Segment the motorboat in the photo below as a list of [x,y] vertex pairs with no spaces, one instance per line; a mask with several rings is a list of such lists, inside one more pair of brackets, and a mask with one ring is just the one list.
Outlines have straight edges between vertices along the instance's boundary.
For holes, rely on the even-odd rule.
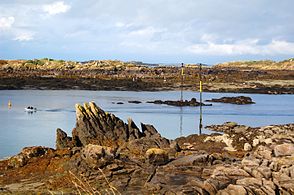
[[25,111],[28,112],[36,112],[37,110],[37,108],[31,106],[27,106],[29,107],[25,108]]

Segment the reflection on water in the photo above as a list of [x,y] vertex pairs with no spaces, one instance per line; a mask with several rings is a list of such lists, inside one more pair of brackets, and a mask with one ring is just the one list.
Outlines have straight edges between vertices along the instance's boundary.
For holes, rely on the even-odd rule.
[[180,136],[183,136],[183,109],[184,108],[180,107],[180,124],[179,128],[180,132]]
[[[55,134],[57,128],[61,128],[70,135],[72,129],[75,125],[75,111],[74,104],[93,101],[99,106],[107,112],[111,112],[126,121],[130,116],[139,127],[140,122],[151,124],[164,136],[171,139],[181,136],[186,136],[192,134],[199,133],[199,107],[184,107],[182,108],[164,105],[147,104],[146,101],[153,101],[157,99],[166,100],[177,100],[179,97],[179,92],[175,91],[153,92],[103,91],[79,91],[67,90],[57,91],[47,90],[41,91],[35,90],[14,90],[10,91],[2,90],[0,94],[0,158],[18,153],[24,146],[41,145],[55,147]],[[293,96],[289,95],[269,95],[245,94],[245,96],[249,96],[257,103],[253,105],[238,105],[215,103],[209,107],[203,107],[203,126],[214,124],[221,124],[227,121],[234,121],[244,125],[259,126],[274,124],[290,123],[294,122],[294,105]],[[240,94],[203,93],[203,100],[225,96],[236,96]],[[199,97],[197,92],[183,92],[184,99],[190,99],[193,97]],[[25,112],[24,108],[31,105],[37,108],[37,112],[30,114]],[[131,104],[127,101],[139,100],[143,104]],[[8,101],[11,100],[12,106],[8,109]],[[202,133],[212,133],[204,128]],[[111,102],[122,102],[125,104],[114,104]]]

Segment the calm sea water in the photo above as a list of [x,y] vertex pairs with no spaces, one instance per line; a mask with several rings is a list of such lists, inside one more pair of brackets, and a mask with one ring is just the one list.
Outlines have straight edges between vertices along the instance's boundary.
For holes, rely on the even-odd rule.
[[[198,133],[199,119],[199,107],[187,107],[181,108],[164,105],[157,105],[145,103],[148,101],[159,99],[164,100],[178,100],[181,94],[177,91],[153,92],[108,91],[88,91],[66,90],[59,91],[49,90],[2,90],[0,93],[0,158],[2,158],[16,154],[25,146],[42,145],[44,146],[55,147],[55,137],[56,129],[59,127],[71,135],[71,131],[75,124],[75,115],[74,104],[93,101],[103,109],[116,115],[126,121],[130,116],[140,128],[140,122],[153,124],[160,133],[164,136],[171,139],[181,136]],[[252,105],[238,105],[215,103],[210,107],[203,107],[203,126],[211,124],[221,124],[227,121],[233,121],[243,124],[253,126],[259,126],[275,124],[294,123],[294,95],[268,95],[246,94],[244,95],[249,96],[257,103]],[[242,94],[203,93],[203,99],[218,98],[224,96],[237,96]],[[198,98],[199,94],[195,92],[184,92],[184,99]],[[38,108],[37,113],[29,114],[23,110],[28,106],[33,106]],[[141,104],[132,104],[127,102],[131,100],[138,100],[144,102]],[[9,110],[7,104],[10,99],[13,107]],[[204,129],[202,133],[210,133],[210,131]],[[124,104],[116,104],[116,102],[123,102]]]

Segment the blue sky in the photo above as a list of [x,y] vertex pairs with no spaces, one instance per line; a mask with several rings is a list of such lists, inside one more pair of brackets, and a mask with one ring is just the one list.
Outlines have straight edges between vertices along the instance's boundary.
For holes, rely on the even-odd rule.
[[61,1],[41,0],[0,0],[0,59],[28,59],[48,57],[58,59],[75,60],[79,61],[95,59],[115,59],[127,61],[135,60],[153,63],[157,62],[164,63],[195,63],[200,62],[208,64],[214,64],[226,61],[267,59],[274,60],[283,60],[294,56],[294,14],[293,10],[294,4],[293,0],[166,0],[67,0]]

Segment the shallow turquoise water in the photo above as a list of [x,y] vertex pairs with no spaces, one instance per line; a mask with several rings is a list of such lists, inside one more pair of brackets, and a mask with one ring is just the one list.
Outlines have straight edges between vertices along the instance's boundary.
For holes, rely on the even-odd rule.
[[[199,107],[187,107],[181,108],[164,105],[149,104],[145,102],[158,99],[165,100],[178,100],[181,94],[177,91],[151,92],[107,91],[88,91],[66,90],[57,91],[51,90],[2,90],[0,93],[0,158],[16,154],[25,146],[42,145],[51,147],[55,147],[55,137],[56,129],[60,128],[70,134],[72,129],[75,125],[75,114],[74,107],[75,103],[80,103],[94,101],[103,109],[116,115],[126,121],[129,116],[140,126],[140,122],[153,124],[162,135],[168,138],[173,139],[182,135],[186,135],[198,133],[199,119]],[[238,105],[215,103],[210,107],[203,107],[203,126],[211,124],[221,124],[227,121],[233,121],[243,124],[253,126],[259,126],[275,124],[294,123],[294,95],[276,95],[213,93],[203,93],[203,99],[219,98],[225,96],[236,96],[241,95],[250,96],[257,104],[249,105]],[[184,99],[198,98],[199,93],[188,91],[184,93]],[[28,106],[33,106],[38,108],[38,112],[31,114],[27,114],[23,109]],[[130,100],[138,100],[144,102],[141,104],[131,104],[127,102]],[[12,103],[12,108],[8,109],[7,104],[10,99]],[[113,104],[120,101],[125,104]],[[203,133],[211,133],[208,131],[203,129]]]

